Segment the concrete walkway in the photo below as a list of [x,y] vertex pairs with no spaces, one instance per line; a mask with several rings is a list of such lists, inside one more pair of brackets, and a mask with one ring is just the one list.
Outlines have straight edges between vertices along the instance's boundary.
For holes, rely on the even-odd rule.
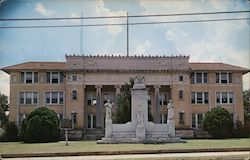
[[238,157],[239,156],[244,159],[249,159],[250,157],[250,153],[249,151],[247,151],[242,152],[212,152],[192,153],[178,153],[158,154],[142,154],[122,155],[109,155],[89,156],[84,156],[56,157],[42,157],[22,158],[5,158],[1,160],[105,160],[124,159],[135,159],[139,158],[144,159],[149,158],[147,159],[158,158],[181,158],[179,159],[188,158],[193,158],[195,159],[212,157],[215,159],[219,157],[229,157],[229,159],[231,159],[230,156],[234,157]]

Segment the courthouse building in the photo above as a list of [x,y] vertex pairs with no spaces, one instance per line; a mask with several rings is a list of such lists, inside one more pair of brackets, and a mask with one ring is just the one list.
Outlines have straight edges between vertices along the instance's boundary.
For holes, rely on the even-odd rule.
[[115,112],[117,105],[117,98],[119,94],[123,92],[123,86],[132,78],[139,76],[145,77],[145,82],[148,89],[148,106],[154,118],[154,123],[166,123],[167,115],[167,104],[170,98],[173,100],[175,117],[176,128],[191,128],[200,129],[203,117],[205,113],[215,107],[219,106],[227,109],[231,114],[234,120],[241,120],[244,124],[243,93],[242,75],[250,71],[249,69],[222,63],[189,63],[189,56],[172,56],[168,57],[150,56],[145,57],[141,56],[84,56],[66,55],[66,62],[28,62],[7,67],[1,69],[10,75],[10,108],[9,119],[20,124],[32,110],[42,106],[52,109],[57,113],[59,118],[70,118],[76,130],[81,130],[83,134],[94,133],[93,131],[97,131],[104,132],[105,112],[104,104],[109,99],[114,103],[113,112]]

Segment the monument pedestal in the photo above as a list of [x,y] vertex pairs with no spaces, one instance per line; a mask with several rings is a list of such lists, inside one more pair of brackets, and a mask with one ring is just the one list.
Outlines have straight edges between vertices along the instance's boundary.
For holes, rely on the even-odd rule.
[[146,137],[146,131],[144,126],[140,126],[136,127],[136,138],[140,140],[144,140]]
[[137,77],[134,84],[133,88],[131,90],[131,121],[124,124],[112,124],[111,115],[111,110],[112,106],[109,100],[107,103],[106,106],[106,120],[105,137],[97,141],[98,144],[109,144],[114,143],[112,144],[121,143],[153,143],[151,144],[160,143],[177,143],[184,142],[179,138],[175,136],[174,108],[171,99],[168,105],[168,124],[155,124],[151,122],[148,122],[148,91],[144,82],[144,78],[140,77]]
[[175,124],[174,120],[168,120],[167,122],[169,129],[169,136],[171,137],[175,137]]
[[105,125],[105,137],[107,138],[111,138],[112,136],[112,120],[106,120],[105,123],[106,127]]

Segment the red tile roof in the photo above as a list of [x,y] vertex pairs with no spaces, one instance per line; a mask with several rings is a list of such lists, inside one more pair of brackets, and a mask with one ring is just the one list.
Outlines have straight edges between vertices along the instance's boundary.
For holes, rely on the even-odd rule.
[[27,62],[19,64],[6,67],[2,68],[1,70],[2,70],[8,73],[11,71],[18,70],[62,70],[66,69],[66,62]]
[[189,63],[191,71],[192,70],[199,70],[203,71],[201,70],[214,71],[240,71],[244,73],[250,72],[250,69],[248,69],[232,65],[223,63]]

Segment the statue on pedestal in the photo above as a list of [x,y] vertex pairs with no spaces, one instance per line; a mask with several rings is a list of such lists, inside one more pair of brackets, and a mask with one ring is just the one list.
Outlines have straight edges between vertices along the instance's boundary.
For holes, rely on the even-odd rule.
[[136,76],[135,78],[135,82],[133,83],[138,84],[144,84],[145,82],[145,77],[140,76]]
[[109,98],[107,101],[108,102],[103,105],[106,107],[106,120],[112,120],[112,104]]
[[167,104],[168,111],[168,115],[167,120],[169,121],[174,120],[174,106],[172,102],[172,99],[170,99],[168,105]]

